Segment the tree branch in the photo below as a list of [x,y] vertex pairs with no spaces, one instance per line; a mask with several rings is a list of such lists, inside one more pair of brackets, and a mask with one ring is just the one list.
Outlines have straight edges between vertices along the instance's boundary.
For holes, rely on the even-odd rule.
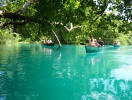
[[56,38],[59,44],[59,48],[62,46],[60,41],[58,37],[54,31],[52,29],[52,31]]
[[5,24],[0,24],[0,28],[3,28],[9,25],[23,25],[27,23],[25,22],[16,22],[10,21],[12,22],[3,23]]
[[72,22],[71,24],[70,22],[70,28],[68,28],[68,27],[63,25],[63,23],[55,22],[56,26],[58,24],[64,27],[68,32],[72,31],[72,30],[77,28],[81,28],[83,26],[79,26],[77,25],[78,26],[73,26]]
[[70,28],[69,28],[66,26],[63,27],[69,32],[72,31],[72,30],[77,28],[81,28],[81,26],[73,26],[72,22],[71,24],[70,22]]
[[[4,26],[10,25],[9,24],[15,24],[16,23],[17,24],[18,22],[16,23],[17,20],[22,21],[18,23],[23,23],[24,24],[25,23],[25,24],[29,22],[41,23],[40,24],[48,24],[49,25],[52,25],[47,21],[46,20],[41,20],[40,19],[33,16],[24,16],[17,13],[5,12],[4,13],[0,14],[0,18],[8,18],[14,21],[14,22],[5,23],[5,25]],[[23,22],[24,22],[24,23]]]
[[38,1],[36,0],[30,0],[30,1],[25,3],[22,8],[18,11],[18,14],[20,14],[26,10],[33,2]]

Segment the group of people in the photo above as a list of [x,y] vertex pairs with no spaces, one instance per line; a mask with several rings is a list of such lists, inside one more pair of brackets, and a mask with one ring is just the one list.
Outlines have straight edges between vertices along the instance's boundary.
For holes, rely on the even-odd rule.
[[[94,39],[92,35],[90,35],[90,39],[88,44],[92,47],[103,47],[104,46],[104,42],[102,41],[100,37],[99,38],[98,40]],[[120,46],[120,42],[117,40],[115,41],[114,41],[113,45],[115,45]]]
[[100,47],[104,46],[104,42],[102,41],[100,37],[99,38],[98,40],[94,39],[92,35],[90,35],[90,39],[88,44],[92,47]]
[[42,44],[52,44],[53,42],[50,38],[46,40],[44,39],[42,40]]

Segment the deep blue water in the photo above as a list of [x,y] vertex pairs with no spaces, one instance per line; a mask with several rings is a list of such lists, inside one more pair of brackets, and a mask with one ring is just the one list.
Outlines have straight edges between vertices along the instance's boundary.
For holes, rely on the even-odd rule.
[[112,46],[107,46],[103,47],[101,52],[93,53],[86,53],[84,46],[74,45],[64,45],[58,50],[56,50],[57,46],[53,47],[49,47],[43,46],[39,44],[19,44],[15,45],[0,45],[0,100],[132,100],[132,46],[122,46],[119,48],[115,48]]

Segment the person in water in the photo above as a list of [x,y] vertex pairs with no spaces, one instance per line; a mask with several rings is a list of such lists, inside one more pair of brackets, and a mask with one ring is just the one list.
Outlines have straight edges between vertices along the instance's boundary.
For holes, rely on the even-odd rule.
[[100,37],[99,36],[98,43],[100,46],[104,46],[104,42],[102,41]]
[[94,39],[92,35],[90,35],[90,39],[88,44],[92,47],[96,47],[100,46],[96,40],[97,39]]

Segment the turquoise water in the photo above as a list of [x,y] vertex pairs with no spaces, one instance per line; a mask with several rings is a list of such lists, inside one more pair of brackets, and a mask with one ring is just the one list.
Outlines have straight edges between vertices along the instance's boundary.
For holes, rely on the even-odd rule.
[[115,48],[111,46],[107,46],[103,48],[101,52],[93,53],[86,54],[84,46],[74,45],[63,45],[63,47],[58,50],[55,49],[58,47],[45,47],[41,45],[37,44],[20,44],[18,45],[10,45],[6,46],[4,45],[0,45],[0,100],[132,100],[132,46],[122,46],[119,48]]

